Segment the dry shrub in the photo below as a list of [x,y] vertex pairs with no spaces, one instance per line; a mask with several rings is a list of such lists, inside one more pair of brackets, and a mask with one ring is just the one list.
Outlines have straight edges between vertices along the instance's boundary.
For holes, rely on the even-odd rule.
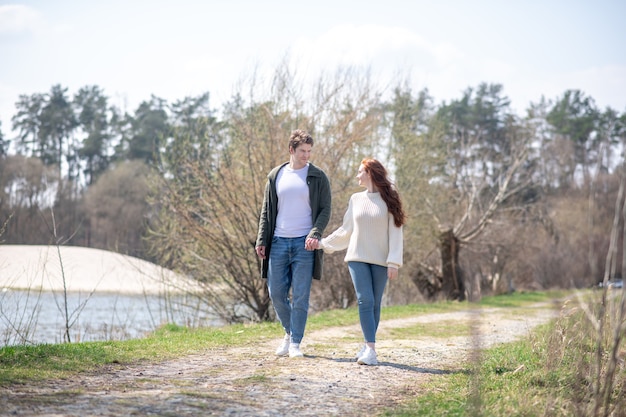
[[[600,293],[594,293],[588,301],[571,302],[564,305],[560,318],[556,321],[554,330],[549,334],[545,348],[545,366],[547,379],[554,384],[553,388],[560,390],[559,397],[566,402],[565,406],[568,410],[568,415],[585,416],[623,416],[626,411],[626,399],[623,394],[626,390],[626,349],[622,343],[625,333],[623,318],[619,310],[622,306],[619,294],[610,294],[608,308],[602,313]],[[616,366],[614,374],[611,370],[612,366]],[[615,358],[612,353],[617,346]],[[616,334],[620,335],[616,340]]]

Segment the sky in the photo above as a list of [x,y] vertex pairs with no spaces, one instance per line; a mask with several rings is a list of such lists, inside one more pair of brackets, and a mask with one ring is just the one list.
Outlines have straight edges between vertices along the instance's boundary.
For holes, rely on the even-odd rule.
[[593,98],[600,109],[610,107],[620,112],[626,112],[626,1],[622,0],[431,0],[396,0],[374,1],[338,0],[295,1],[275,0],[114,0],[104,1],[80,0],[0,1],[0,117],[2,132],[7,140],[16,136],[10,126],[18,96],[49,92],[54,84],[66,87],[71,98],[81,87],[98,85],[113,105],[132,114],[139,104],[154,95],[172,103],[209,92],[211,107],[218,108],[232,97],[238,82],[256,72],[272,71],[288,56],[303,73],[316,75],[345,65],[369,69],[374,79],[382,84],[392,83],[402,75],[415,92],[426,89],[437,103],[461,98],[464,91],[484,83],[501,84],[515,111],[522,115],[531,103],[559,98],[567,89],[576,89]]

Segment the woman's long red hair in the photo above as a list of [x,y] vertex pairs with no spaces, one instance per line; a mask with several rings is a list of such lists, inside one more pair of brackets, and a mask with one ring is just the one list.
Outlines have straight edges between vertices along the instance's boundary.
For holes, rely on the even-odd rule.
[[366,171],[370,176],[372,183],[377,189],[387,206],[389,211],[394,218],[394,222],[397,227],[401,226],[405,223],[406,219],[399,194],[388,178],[386,169],[378,160],[371,158],[364,158],[361,163]]

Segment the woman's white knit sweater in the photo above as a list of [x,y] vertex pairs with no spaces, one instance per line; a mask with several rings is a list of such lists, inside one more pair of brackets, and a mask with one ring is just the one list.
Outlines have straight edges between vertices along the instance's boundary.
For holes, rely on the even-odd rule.
[[347,248],[345,262],[355,261],[398,268],[402,266],[403,244],[402,226],[396,227],[393,216],[389,212],[386,204],[379,193],[370,193],[366,190],[352,195],[341,226],[331,234],[320,241],[320,248],[329,253],[342,250]]

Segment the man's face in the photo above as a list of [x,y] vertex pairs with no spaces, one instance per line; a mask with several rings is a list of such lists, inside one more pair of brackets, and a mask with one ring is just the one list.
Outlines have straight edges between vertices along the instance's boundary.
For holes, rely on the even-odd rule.
[[296,169],[304,167],[308,162],[311,156],[312,149],[312,145],[308,144],[301,144],[295,149],[290,149],[291,158],[293,164]]

